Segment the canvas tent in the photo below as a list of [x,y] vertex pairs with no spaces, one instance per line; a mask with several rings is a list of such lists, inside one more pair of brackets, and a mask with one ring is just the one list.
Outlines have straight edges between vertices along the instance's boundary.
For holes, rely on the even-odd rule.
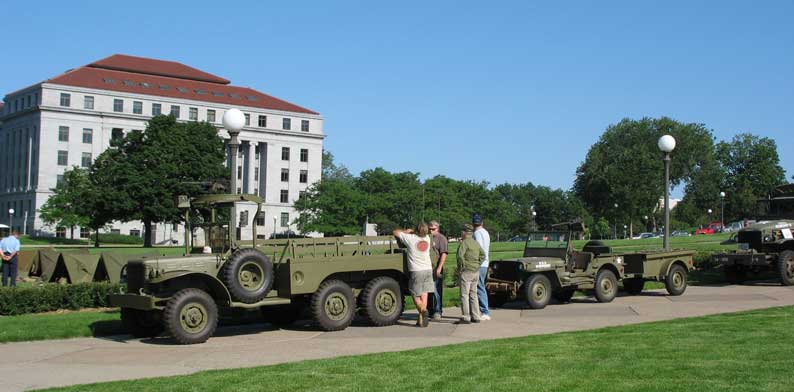
[[67,272],[67,278],[69,283],[89,283],[93,281],[95,272],[100,259],[100,255],[94,254],[62,253],[60,262],[63,264]]
[[28,277],[30,272],[34,265],[37,261],[38,257],[38,250],[21,250],[18,254],[18,278],[24,278]]

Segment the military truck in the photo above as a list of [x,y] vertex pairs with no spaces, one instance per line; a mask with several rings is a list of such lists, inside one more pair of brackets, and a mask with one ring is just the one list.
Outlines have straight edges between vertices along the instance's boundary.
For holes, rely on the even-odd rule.
[[794,238],[793,234],[794,228],[794,184],[788,184],[776,188],[770,197],[757,201],[757,222],[739,230],[736,235],[738,250],[713,255],[713,262],[723,267],[726,280],[733,284],[740,283],[746,280],[749,274],[757,274],[767,271],[772,271],[777,275],[781,283],[786,286],[794,285]]
[[693,269],[692,251],[686,250],[665,251],[661,250],[625,253],[616,253],[599,241],[588,241],[580,252],[573,249],[574,235],[585,230],[579,221],[555,226],[566,227],[567,231],[547,231],[530,233],[526,242],[523,257],[512,260],[497,260],[490,263],[486,287],[489,297],[489,303],[497,307],[518,298],[524,298],[531,309],[543,309],[553,298],[562,303],[569,302],[577,290],[592,291],[599,302],[611,302],[617,294],[620,280],[628,293],[634,295],[641,293],[646,280],[664,281],[669,295],[682,295],[687,288],[687,272]]
[[201,225],[213,253],[205,254],[190,254],[186,241],[185,255],[178,257],[148,257],[128,262],[125,268],[127,292],[110,296],[111,306],[121,307],[121,321],[130,333],[137,337],[154,337],[165,331],[180,344],[202,343],[212,336],[218,323],[219,312],[235,309],[259,309],[268,321],[277,324],[291,323],[304,311],[308,312],[319,327],[327,331],[343,330],[350,325],[358,309],[374,326],[394,325],[402,313],[407,284],[404,272],[404,256],[393,237],[348,237],[257,240],[256,225],[251,225],[252,241],[239,241],[228,231],[230,220],[218,219],[222,216],[229,216],[235,205],[242,203],[256,203],[258,216],[261,211],[262,200],[254,195],[216,194],[180,200],[180,207],[185,208],[185,221],[189,221],[190,210],[199,209],[209,213],[208,223]]

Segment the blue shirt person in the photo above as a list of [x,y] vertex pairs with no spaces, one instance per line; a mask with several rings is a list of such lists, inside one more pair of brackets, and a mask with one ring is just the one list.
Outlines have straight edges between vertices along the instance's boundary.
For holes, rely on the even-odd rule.
[[9,236],[0,241],[0,250],[2,253],[2,286],[4,287],[9,285],[15,288],[18,271],[17,254],[19,252],[21,245],[18,239],[19,234],[18,231],[13,231]]

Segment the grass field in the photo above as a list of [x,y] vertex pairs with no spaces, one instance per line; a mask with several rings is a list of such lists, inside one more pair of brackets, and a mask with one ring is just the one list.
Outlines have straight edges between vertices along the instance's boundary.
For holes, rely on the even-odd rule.
[[210,391],[223,390],[246,391],[352,391],[385,390],[391,391],[448,390],[500,391],[505,390],[562,391],[791,391],[791,371],[794,367],[794,328],[794,307],[784,307],[748,312],[607,328],[597,330],[484,341],[401,352],[374,354],[252,368],[200,372],[192,375],[76,386],[57,390],[70,391],[100,391],[113,390],[136,391]]
[[77,312],[36,314],[0,317],[0,343],[81,337],[96,336],[103,336],[124,333],[119,317],[119,311],[81,311]]

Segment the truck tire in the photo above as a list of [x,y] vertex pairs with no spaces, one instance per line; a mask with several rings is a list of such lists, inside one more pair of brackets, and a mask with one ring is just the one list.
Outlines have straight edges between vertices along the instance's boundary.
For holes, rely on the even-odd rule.
[[402,294],[402,290],[398,282],[392,278],[387,276],[382,276],[369,280],[360,295],[360,305],[362,308],[364,316],[375,326],[386,326],[395,324],[399,319],[403,312],[404,300]]
[[595,296],[598,301],[604,303],[611,302],[616,296],[618,289],[618,284],[614,273],[608,269],[602,269],[596,274],[595,289]]
[[303,308],[297,304],[291,304],[287,305],[263,306],[259,308],[265,322],[269,323],[275,326],[284,326],[293,324],[296,321],[300,319]]
[[678,296],[684,293],[687,287],[687,272],[682,266],[678,264],[674,264],[670,269],[667,276],[665,280],[665,285],[667,290],[670,295],[674,296]]
[[527,304],[533,309],[542,309],[546,307],[550,300],[552,292],[551,282],[545,275],[536,273],[531,275],[527,280],[524,287]]
[[790,286],[794,285],[794,251],[790,250],[786,250],[781,252],[778,259],[778,270],[780,278],[782,285],[786,286]]
[[273,266],[266,255],[252,248],[246,248],[237,251],[231,255],[222,268],[221,273],[221,280],[226,286],[234,300],[249,304],[257,302],[265,298],[272,286],[273,282]]
[[571,300],[576,290],[572,288],[563,288],[553,292],[553,296],[555,300],[556,300],[560,303],[569,303]]
[[356,303],[352,289],[347,283],[339,280],[328,280],[321,284],[321,285],[312,297],[311,304],[311,310],[313,318],[324,331],[337,331],[346,329],[352,323],[355,313]]
[[188,288],[177,292],[167,303],[163,314],[165,329],[179,344],[192,344],[203,343],[212,336],[217,327],[218,321],[218,308],[212,297],[206,292],[200,289]]
[[628,294],[632,295],[636,295],[640,294],[643,290],[645,282],[643,278],[627,278],[622,281],[625,290]]
[[161,311],[153,310],[147,311],[129,308],[121,308],[121,321],[126,330],[135,338],[148,338],[155,337],[161,334],[164,330]]

